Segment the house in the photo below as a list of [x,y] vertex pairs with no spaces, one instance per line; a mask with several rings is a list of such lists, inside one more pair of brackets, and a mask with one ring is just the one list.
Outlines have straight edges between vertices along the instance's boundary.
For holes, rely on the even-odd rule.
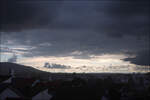
[[5,81],[9,79],[11,77],[9,75],[5,76],[7,75],[0,75],[0,84],[1,84]]
[[5,80],[2,81],[2,83],[10,83],[11,84],[12,83],[12,79],[15,78],[14,71],[15,70],[11,69],[10,72],[9,78]]
[[1,84],[0,87],[0,100],[26,100],[21,98],[24,96],[16,89],[11,86],[10,85],[10,84],[3,83],[5,84]]
[[19,77],[17,78],[13,78],[12,83],[11,85],[16,89],[22,94],[22,98],[26,98],[25,99],[27,98],[31,100],[33,92],[34,92],[32,89],[32,85],[35,81],[35,79],[29,78],[23,78]]
[[50,100],[52,97],[52,95],[48,94],[48,89],[46,89],[38,93],[34,96],[33,95],[32,100]]
[[[3,98],[2,100],[18,100],[17,98],[19,98],[19,100],[27,100],[31,100],[32,96],[32,90],[31,92],[32,86],[32,85],[35,81],[35,79],[29,78],[13,77],[13,75],[10,75],[12,76],[8,79],[4,81],[0,84],[0,96],[1,97]],[[9,98],[9,94],[13,94],[14,96],[15,97],[10,97]],[[8,97],[6,97],[7,95]],[[0,99],[1,100],[1,99],[0,97]]]
[[52,82],[46,82],[38,81],[38,80],[34,82],[31,89],[31,99],[34,100],[50,100],[52,97],[53,93],[55,90],[55,84]]
[[38,81],[40,80],[36,80],[36,81],[33,79],[18,78],[14,78],[12,82],[13,83],[4,83],[0,84],[0,100],[33,100],[31,99],[36,100],[50,100],[51,97],[52,99],[52,95],[49,95],[48,92],[48,88],[47,90],[48,86],[47,85],[43,85],[45,84]]
[[12,83],[12,77],[9,77],[8,79],[2,82],[3,83]]

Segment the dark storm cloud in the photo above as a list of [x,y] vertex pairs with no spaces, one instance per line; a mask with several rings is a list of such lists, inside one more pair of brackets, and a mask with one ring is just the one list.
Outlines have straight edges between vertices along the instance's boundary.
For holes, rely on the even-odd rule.
[[140,13],[144,14],[148,14],[149,6],[149,2],[150,4],[149,0],[120,0],[122,1],[118,0],[115,0],[113,4],[113,0],[111,6],[112,9],[107,9],[111,12],[109,12],[109,15],[110,13],[113,18],[114,16],[119,18],[120,17],[125,17],[131,15],[139,14]]
[[5,8],[3,16],[4,20],[3,21],[3,29],[7,31],[8,30],[20,30],[24,29],[43,28],[54,29],[52,28],[60,29],[58,28],[65,29],[63,28],[70,29],[82,29],[84,28],[97,30],[102,33],[106,32],[109,36],[116,37],[121,37],[124,35],[138,35],[149,32],[149,1],[147,0],[121,0],[123,1],[117,0],[108,0],[106,1],[102,0],[98,1],[94,0],[79,1],[69,0],[58,0],[55,2],[51,0],[47,1],[47,0],[42,1],[38,0],[39,1],[32,0],[28,1],[24,0],[6,0],[4,8]]
[[150,50],[146,50],[148,51],[143,51],[139,52],[136,54],[137,56],[133,58],[127,58],[123,60],[127,61],[131,61],[130,62],[137,65],[141,65],[150,66]]
[[102,0],[98,1],[94,0],[79,1],[69,0],[58,0],[54,2],[55,1],[49,0],[50,1],[44,0],[45,1],[37,0],[39,1],[32,0],[28,1],[24,0],[6,0],[6,1],[3,8],[5,8],[2,15],[3,15],[2,26],[3,31],[17,31],[29,29],[54,29],[62,29],[71,30],[69,29],[77,30],[81,29],[92,30],[96,30],[101,34],[105,34],[111,37],[121,38],[124,36],[128,35],[132,35],[140,38],[144,35],[150,34],[149,33],[149,21],[150,23],[149,16],[149,1],[147,0],[121,0],[123,1],[117,0],[108,0],[106,1]]
[[[146,0],[112,0],[112,2],[109,2],[107,6],[103,7],[105,8],[105,13],[106,15],[111,17],[111,21],[110,19],[107,23],[107,21],[104,22],[102,29],[101,28],[98,30],[105,30],[105,31],[108,35],[109,36],[115,37],[119,38],[124,36],[125,35],[132,35],[141,37],[142,36],[146,34],[149,34],[150,19],[149,18],[150,6],[149,8],[150,1]],[[100,13],[102,9],[101,5],[100,7],[98,2],[96,11],[99,13]],[[96,27],[101,27],[101,24],[98,26]]]
[[[97,54],[95,55],[106,53],[120,53],[126,51],[132,51],[139,50],[146,47],[145,46],[144,42],[145,43],[144,39],[140,40],[135,39],[137,38],[131,37],[126,37],[119,39],[120,38],[117,39],[109,37],[103,34],[98,34],[97,32],[82,30],[58,30],[34,30],[30,31],[22,32],[25,34],[23,38],[22,35],[17,32],[13,34],[11,34],[8,36],[12,38],[11,39],[15,41],[14,45],[15,44],[17,43],[22,45],[26,45],[30,47],[33,47],[33,49],[29,49],[29,53],[26,53],[25,56],[71,56],[71,53],[76,51],[80,51],[83,53],[80,55],[73,55],[74,57],[79,58],[88,58],[87,56],[91,54]],[[17,40],[16,38],[17,36]]]
[[[117,0],[102,0],[98,1],[94,0],[78,1],[71,0],[67,1],[66,0],[62,0],[55,2],[50,0],[48,1],[44,0],[44,1],[37,0],[39,1],[30,0],[32,1],[18,0],[9,0],[5,3],[6,7],[4,6],[5,10],[3,16],[3,21],[2,34],[3,38],[7,33],[7,39],[11,39],[11,40],[15,41],[15,44],[27,45],[35,48],[28,51],[30,52],[23,55],[26,56],[73,56],[76,58],[89,58],[89,55],[94,54],[96,55],[106,53],[114,54],[115,53],[123,53],[130,52],[134,53],[142,50],[148,47],[144,45],[149,41],[149,21],[150,23],[149,14],[149,0],[121,0],[123,1]],[[79,55],[77,54],[71,55],[71,53],[76,51],[80,51],[83,53]]]
[[56,16],[57,8],[61,3],[62,0],[59,0],[59,4],[58,2],[57,5],[55,3],[51,2],[52,0],[49,0],[50,2],[46,1],[46,0],[42,2],[41,0],[36,1],[34,0],[3,0],[2,5],[2,10],[3,8],[1,15],[2,15],[1,19],[2,31],[18,31],[27,29],[40,28],[41,28],[48,24],[52,24],[51,23],[55,17]]

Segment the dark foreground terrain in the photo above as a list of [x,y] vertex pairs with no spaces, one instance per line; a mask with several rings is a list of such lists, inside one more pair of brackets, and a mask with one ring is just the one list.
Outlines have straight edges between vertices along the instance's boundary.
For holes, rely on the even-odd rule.
[[[149,73],[145,74],[107,74],[78,74],[74,73],[70,74],[62,73],[48,73],[44,72],[28,67],[23,66],[21,65],[10,63],[0,63],[1,64],[0,69],[1,72],[4,72],[4,67],[6,72],[7,73],[1,73],[0,76],[0,100],[150,100],[150,75]],[[3,67],[3,71],[1,70]]]

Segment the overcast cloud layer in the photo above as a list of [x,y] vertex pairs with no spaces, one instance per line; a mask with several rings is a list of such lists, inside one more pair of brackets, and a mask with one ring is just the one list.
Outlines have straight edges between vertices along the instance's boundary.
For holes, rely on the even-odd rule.
[[[150,29],[149,31],[150,23],[150,14],[149,16],[150,8],[150,0],[98,0],[84,0],[80,1],[74,0],[36,0],[4,0],[2,7],[3,8],[1,22],[1,52],[18,52],[22,54],[22,56],[28,57],[43,56],[72,56],[77,59],[89,59],[93,56],[90,55],[115,54],[119,54],[128,55],[129,58],[124,59],[124,61],[129,61],[134,64],[143,65],[150,65],[149,58],[150,56],[149,49]],[[135,56],[131,58],[131,56]]]

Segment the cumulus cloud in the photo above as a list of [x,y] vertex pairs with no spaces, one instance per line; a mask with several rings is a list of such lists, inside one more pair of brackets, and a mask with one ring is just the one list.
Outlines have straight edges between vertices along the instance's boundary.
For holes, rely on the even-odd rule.
[[70,66],[63,65],[59,64],[52,64],[54,63],[51,64],[47,62],[44,64],[45,69],[46,68],[50,68],[63,69],[70,68]]

